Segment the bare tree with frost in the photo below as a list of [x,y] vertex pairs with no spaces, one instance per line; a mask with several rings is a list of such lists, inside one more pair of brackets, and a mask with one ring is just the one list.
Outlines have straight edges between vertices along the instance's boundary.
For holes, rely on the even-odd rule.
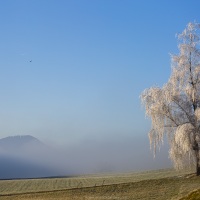
[[184,31],[177,36],[180,42],[178,47],[181,52],[177,55],[172,55],[172,70],[171,75],[167,83],[162,88],[156,87],[152,87],[143,91],[141,98],[146,110],[146,115],[151,118],[152,123],[152,127],[149,133],[150,145],[154,147],[154,150],[162,144],[164,135],[168,136],[170,146],[169,155],[173,162],[176,169],[180,169],[185,167],[196,166],[196,175],[200,175],[200,47],[200,24],[194,23],[189,23]]

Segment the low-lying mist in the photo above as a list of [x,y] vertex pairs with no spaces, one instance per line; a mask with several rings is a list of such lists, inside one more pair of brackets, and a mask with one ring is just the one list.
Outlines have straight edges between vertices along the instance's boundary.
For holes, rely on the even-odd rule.
[[78,144],[67,146],[52,146],[45,144],[45,141],[41,142],[30,142],[19,147],[11,146],[8,148],[0,148],[0,155],[2,156],[12,158],[19,161],[23,161],[23,163],[28,163],[33,166],[38,166],[43,169],[40,173],[33,175],[28,175],[25,177],[52,176],[69,176],[73,175],[94,173],[115,172],[146,170],[158,169],[171,167],[171,163],[168,157],[168,149],[167,145],[163,146],[160,152],[158,152],[156,158],[153,157],[153,153],[150,151],[148,137],[123,137],[118,136],[118,137],[102,139],[98,140],[94,138],[86,139]]
[[152,151],[150,149],[148,138],[132,137],[121,137],[123,136],[104,140],[105,139],[100,140],[90,139],[83,141],[78,145],[64,148],[62,153],[65,157],[67,161],[70,161],[69,165],[79,173],[88,173],[111,172],[135,171],[144,170],[150,170],[155,169],[168,168],[172,166],[170,161],[168,157],[168,146],[166,145],[159,151],[157,152],[157,156],[154,158]]

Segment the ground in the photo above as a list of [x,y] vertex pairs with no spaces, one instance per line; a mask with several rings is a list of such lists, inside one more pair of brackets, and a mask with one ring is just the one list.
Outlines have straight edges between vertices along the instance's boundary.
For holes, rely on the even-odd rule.
[[[46,179],[20,180],[0,181],[0,200],[24,200],[28,199],[35,200],[72,200],[70,199],[79,200],[106,200],[111,199],[116,200],[118,199],[123,200],[149,200],[153,199],[155,200],[180,199],[184,200],[190,197],[190,200],[195,199],[200,199],[200,177],[196,177],[195,174],[186,172],[176,174],[176,172],[172,170],[162,170],[158,171],[135,173],[115,174],[105,175],[94,175],[68,178]],[[194,194],[190,192],[195,191]]]

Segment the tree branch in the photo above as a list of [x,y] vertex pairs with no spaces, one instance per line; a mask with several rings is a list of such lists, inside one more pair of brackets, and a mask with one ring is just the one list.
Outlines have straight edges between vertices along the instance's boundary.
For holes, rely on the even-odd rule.
[[174,97],[172,101],[186,114],[187,118],[190,122],[191,124],[195,123],[189,118],[191,118],[189,114],[187,112],[175,99]]

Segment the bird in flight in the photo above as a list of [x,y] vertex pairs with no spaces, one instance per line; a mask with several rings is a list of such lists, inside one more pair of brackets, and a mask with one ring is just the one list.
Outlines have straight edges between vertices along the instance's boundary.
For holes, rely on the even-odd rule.
[[32,60],[28,61],[31,62],[32,62]]

